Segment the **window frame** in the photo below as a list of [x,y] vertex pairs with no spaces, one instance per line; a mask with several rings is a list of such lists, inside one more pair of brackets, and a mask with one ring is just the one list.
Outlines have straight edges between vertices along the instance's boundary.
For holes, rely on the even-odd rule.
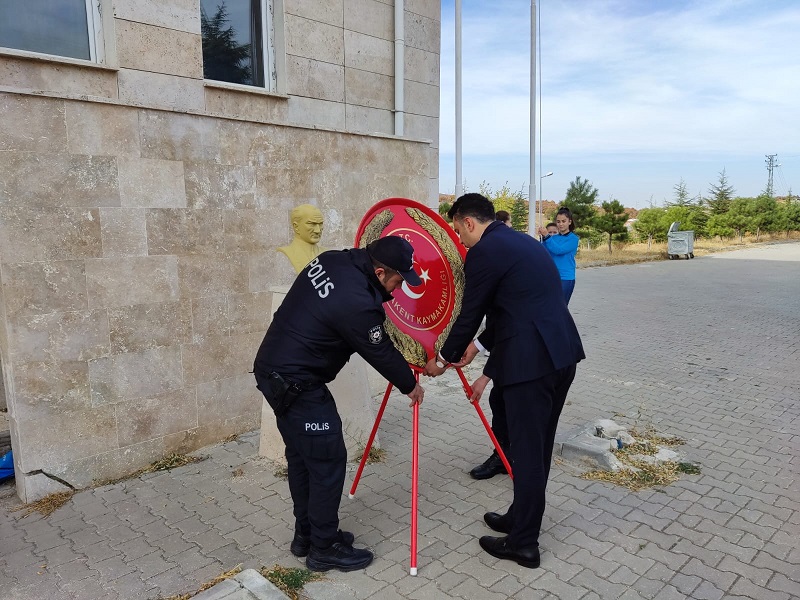
[[103,35],[103,22],[102,8],[103,0],[85,0],[87,17],[87,34],[89,39],[90,55],[90,61],[101,64],[105,64],[105,47]]

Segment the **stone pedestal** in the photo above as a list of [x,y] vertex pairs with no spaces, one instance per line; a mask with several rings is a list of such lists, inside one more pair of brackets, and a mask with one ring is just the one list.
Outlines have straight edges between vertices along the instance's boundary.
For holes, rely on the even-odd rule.
[[[369,437],[375,419],[376,413],[371,402],[370,381],[370,372],[375,372],[358,354],[354,354],[335,379],[327,385],[335,400],[342,421],[345,442],[349,460],[360,458],[360,454]],[[273,461],[285,464],[284,446],[282,438],[277,428],[274,414],[266,400],[262,400],[261,432],[259,454]],[[270,288],[272,295],[272,318],[288,292],[289,286],[275,286]],[[377,435],[373,446],[378,447]]]

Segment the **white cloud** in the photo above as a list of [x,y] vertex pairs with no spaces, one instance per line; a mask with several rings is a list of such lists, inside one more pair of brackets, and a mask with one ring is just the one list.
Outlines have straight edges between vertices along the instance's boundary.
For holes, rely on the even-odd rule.
[[[800,154],[800,119],[796,110],[800,89],[800,64],[796,33],[800,28],[800,3],[789,1],[741,1],[651,3],[640,1],[540,0],[542,146],[544,157],[555,160],[569,157],[584,163],[620,153],[653,157],[661,154],[706,160],[715,157],[721,166],[726,157],[750,157],[760,162],[764,153]],[[464,156],[512,155],[527,155],[529,144],[529,11],[527,3],[502,1],[489,3],[464,3],[463,29],[464,109]],[[444,6],[443,15],[441,151],[445,156],[454,152],[453,8]],[[800,167],[788,175],[800,189]],[[489,178],[504,181],[503,173],[495,173]],[[757,189],[742,189],[742,193],[757,193],[763,184]],[[678,181],[681,175],[673,172],[670,180]]]

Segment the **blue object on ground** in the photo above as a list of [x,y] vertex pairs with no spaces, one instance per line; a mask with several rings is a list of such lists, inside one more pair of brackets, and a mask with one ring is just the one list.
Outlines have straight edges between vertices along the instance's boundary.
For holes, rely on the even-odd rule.
[[14,477],[14,472],[13,455],[11,450],[4,455],[0,459],[0,484],[7,479]]

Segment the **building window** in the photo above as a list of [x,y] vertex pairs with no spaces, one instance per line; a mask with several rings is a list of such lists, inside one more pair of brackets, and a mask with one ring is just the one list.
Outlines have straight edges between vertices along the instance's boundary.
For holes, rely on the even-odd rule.
[[203,53],[204,77],[206,79],[265,88],[271,90],[276,90],[276,77],[274,49],[273,0],[201,0],[201,26]]
[[0,47],[34,52],[99,62],[103,62],[103,46],[101,32],[100,0],[0,0]]

